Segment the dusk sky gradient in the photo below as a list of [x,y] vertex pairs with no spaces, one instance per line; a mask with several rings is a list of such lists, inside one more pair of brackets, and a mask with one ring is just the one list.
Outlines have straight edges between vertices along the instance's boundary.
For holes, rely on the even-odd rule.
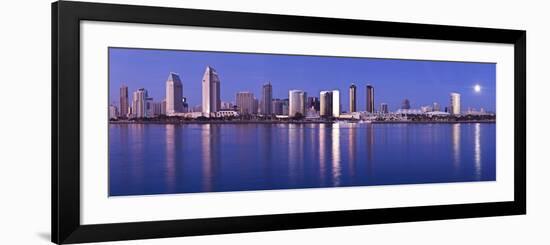
[[[349,112],[349,87],[353,82],[357,87],[357,105],[359,111],[366,111],[366,84],[374,86],[376,111],[381,103],[387,103],[391,111],[399,109],[404,98],[410,99],[412,109],[438,102],[442,110],[449,105],[449,93],[456,92],[461,93],[461,104],[463,112],[469,107],[478,109],[482,107],[489,111],[495,111],[496,103],[496,64],[456,62],[334,57],[236,53],[139,49],[109,48],[109,77],[110,103],[119,106],[119,89],[123,83],[129,87],[129,101],[133,92],[140,88],[145,88],[154,101],[162,101],[165,96],[165,84],[170,72],[175,72],[180,75],[183,85],[183,96],[187,97],[190,107],[201,104],[201,82],[206,66],[210,65],[218,72],[221,82],[221,100],[235,103],[235,93],[242,91],[250,91],[260,100],[263,83],[271,82],[273,89],[273,98],[288,98],[288,91],[292,89],[304,90],[311,96],[319,97],[319,91],[340,89],[342,109]],[[480,94],[473,91],[476,83],[482,87]]]

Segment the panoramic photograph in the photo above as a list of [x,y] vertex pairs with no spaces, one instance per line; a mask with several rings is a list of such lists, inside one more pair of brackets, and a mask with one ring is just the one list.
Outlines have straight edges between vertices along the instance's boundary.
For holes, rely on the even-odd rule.
[[109,139],[108,146],[109,196],[120,196],[239,191],[281,190],[311,188],[353,187],[416,184],[437,184],[496,180],[496,63],[391,59],[372,57],[341,57],[286,54],[272,54],[110,47],[109,51],[109,105],[106,111],[108,115]]

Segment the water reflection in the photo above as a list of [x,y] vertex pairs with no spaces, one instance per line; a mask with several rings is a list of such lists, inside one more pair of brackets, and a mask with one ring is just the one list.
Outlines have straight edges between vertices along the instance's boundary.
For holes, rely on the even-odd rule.
[[266,183],[267,181],[270,185],[272,182],[272,174],[273,174],[271,166],[271,165],[268,163],[272,161],[274,155],[270,147],[272,144],[276,144],[279,142],[273,142],[272,132],[271,127],[270,127],[266,125],[260,125],[262,134],[261,136],[262,140],[261,145],[261,156],[263,156],[261,163],[264,178],[266,178]]
[[340,184],[341,170],[342,172],[341,167],[340,163],[341,163],[340,141],[340,124],[336,123],[335,122],[332,126],[331,138],[332,146],[332,173],[333,185],[335,186],[339,186]]
[[218,147],[220,143],[219,141],[220,133],[219,125],[215,124],[202,124],[201,127],[201,136],[202,142],[201,146],[202,152],[202,165],[203,187],[203,191],[212,191],[214,183],[217,167],[220,164],[219,159],[220,150]]
[[326,148],[326,124],[319,124],[319,129],[318,133],[319,139],[318,138],[319,146],[319,170],[320,180],[322,184],[325,184],[326,166],[327,157],[326,154],[327,149]]
[[460,156],[461,152],[460,151],[461,133],[461,129],[460,124],[457,123],[452,125],[452,139],[453,159],[453,165],[456,171],[460,166]]
[[480,141],[481,133],[480,123],[476,123],[475,125],[474,136],[474,155],[475,173],[475,177],[479,180],[481,177],[481,145]]
[[496,136],[495,124],[386,124],[345,124],[282,124],[266,125],[244,124],[209,124],[169,125],[143,124],[111,125],[109,131],[109,192],[111,196],[171,193],[178,193],[305,188],[340,186],[357,186],[474,181],[495,181],[495,142]]
[[175,170],[176,162],[176,154],[177,156],[176,147],[176,138],[175,125],[171,124],[167,124],[165,127],[166,131],[166,170],[166,186],[167,190],[171,192],[175,191],[175,176],[176,168]]
[[356,149],[356,129],[357,125],[358,124],[354,123],[353,124],[349,124],[348,133],[348,156],[349,160],[348,165],[349,171],[352,178],[355,176],[356,154],[357,154]]
[[368,123],[366,127],[366,135],[367,155],[367,170],[369,174],[372,174],[373,160],[373,156],[374,136],[373,127],[372,123]]
[[133,167],[129,169],[131,169],[132,175],[132,179],[136,181],[142,181],[143,172],[145,157],[144,152],[145,154],[145,143],[143,138],[145,133],[144,130],[144,125],[137,125],[131,128],[130,133],[132,136],[133,144],[130,143],[131,147]]
[[289,176],[293,182],[297,181],[303,167],[304,157],[304,124],[290,124],[288,131],[288,152]]

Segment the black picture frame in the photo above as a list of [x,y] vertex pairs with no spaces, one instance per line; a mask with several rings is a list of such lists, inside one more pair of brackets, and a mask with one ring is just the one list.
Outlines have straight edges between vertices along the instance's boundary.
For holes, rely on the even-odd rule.
[[[526,214],[526,31],[422,24],[279,15],[169,8],[80,2],[60,1],[52,4],[52,155],[51,163],[52,187],[52,218],[51,222],[52,242],[59,244],[171,237],[216,234],[296,229],[388,223]],[[315,33],[372,36],[514,44],[514,54],[514,201],[374,209],[231,217],[85,225],[80,224],[80,33],[80,24],[82,20],[190,26]]]

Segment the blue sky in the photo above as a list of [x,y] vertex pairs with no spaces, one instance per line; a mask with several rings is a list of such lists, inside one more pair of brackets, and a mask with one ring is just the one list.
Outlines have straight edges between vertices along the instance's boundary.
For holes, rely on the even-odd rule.
[[[109,75],[110,103],[118,105],[119,89],[122,84],[129,86],[129,95],[139,88],[145,88],[155,101],[161,101],[165,96],[165,82],[170,72],[179,73],[183,83],[183,95],[188,98],[190,106],[199,105],[201,100],[201,80],[207,64],[217,70],[221,81],[221,101],[234,101],[236,91],[252,91],[256,97],[261,98],[261,85],[269,81],[273,86],[273,98],[288,98],[288,90],[295,89],[305,90],[309,96],[319,97],[319,91],[339,89],[344,110],[348,111],[348,88],[353,82],[358,87],[357,94],[358,109],[364,112],[366,104],[366,85],[371,84],[375,89],[375,102],[377,110],[380,103],[387,103],[392,111],[398,109],[405,98],[409,99],[413,108],[438,102],[442,109],[449,104],[449,92],[460,92],[463,110],[482,107],[490,111],[495,111],[496,97],[496,64],[456,62],[333,57],[236,53],[140,49],[109,48]],[[482,86],[481,92],[475,93],[473,87],[477,84]]]

